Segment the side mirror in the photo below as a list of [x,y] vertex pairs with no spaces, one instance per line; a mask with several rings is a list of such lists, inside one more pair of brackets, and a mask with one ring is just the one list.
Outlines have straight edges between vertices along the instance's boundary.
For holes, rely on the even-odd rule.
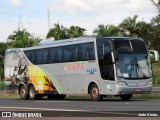
[[158,51],[152,50],[150,50],[150,55],[151,63],[158,62],[159,60],[159,55]]

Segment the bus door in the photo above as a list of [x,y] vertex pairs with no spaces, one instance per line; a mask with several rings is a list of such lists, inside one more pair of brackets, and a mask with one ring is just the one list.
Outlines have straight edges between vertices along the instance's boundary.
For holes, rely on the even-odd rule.
[[115,74],[114,70],[115,72],[114,67],[115,69],[114,64],[113,55],[110,44],[109,45],[109,41],[104,40],[102,41],[98,41],[97,44],[98,59],[100,72],[101,76],[103,83],[102,81],[101,87],[102,93],[113,94],[114,94],[115,88],[115,76],[114,72]]

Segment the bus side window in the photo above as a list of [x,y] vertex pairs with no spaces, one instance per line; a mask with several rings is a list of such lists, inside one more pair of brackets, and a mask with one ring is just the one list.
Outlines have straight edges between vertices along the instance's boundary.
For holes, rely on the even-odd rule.
[[55,57],[54,55],[55,59],[55,63],[61,63],[62,61],[62,47],[58,47],[56,48],[55,49]]
[[34,51],[33,50],[29,50],[24,52],[26,56],[31,63],[34,63]]
[[94,43],[84,43],[86,44],[81,44],[80,43],[79,48],[78,52],[79,51],[78,58],[79,62],[81,59],[81,61],[94,60],[95,60],[95,54],[94,47]]
[[68,46],[64,46],[63,49],[63,58],[62,62],[73,62],[73,55],[74,57],[73,50],[74,52],[73,46],[69,45]]

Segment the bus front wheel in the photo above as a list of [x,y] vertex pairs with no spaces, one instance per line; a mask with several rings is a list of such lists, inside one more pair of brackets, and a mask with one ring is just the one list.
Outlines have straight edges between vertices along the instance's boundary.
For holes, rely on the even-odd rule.
[[125,95],[120,95],[120,98],[125,101],[127,101],[131,99],[132,98],[132,94],[129,94]]
[[28,100],[29,96],[27,91],[25,87],[26,86],[21,86],[20,88],[20,92],[19,92],[22,100]]
[[99,89],[97,85],[95,84],[93,84],[90,89],[90,95],[93,101],[99,101],[103,99],[103,96],[99,94]]

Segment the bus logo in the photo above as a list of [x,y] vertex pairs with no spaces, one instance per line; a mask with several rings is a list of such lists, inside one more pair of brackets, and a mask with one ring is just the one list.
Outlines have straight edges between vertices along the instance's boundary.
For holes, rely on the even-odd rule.
[[85,63],[83,62],[79,62],[77,63],[69,63],[64,65],[63,67],[63,71],[71,71],[80,70],[84,70],[85,68]]

